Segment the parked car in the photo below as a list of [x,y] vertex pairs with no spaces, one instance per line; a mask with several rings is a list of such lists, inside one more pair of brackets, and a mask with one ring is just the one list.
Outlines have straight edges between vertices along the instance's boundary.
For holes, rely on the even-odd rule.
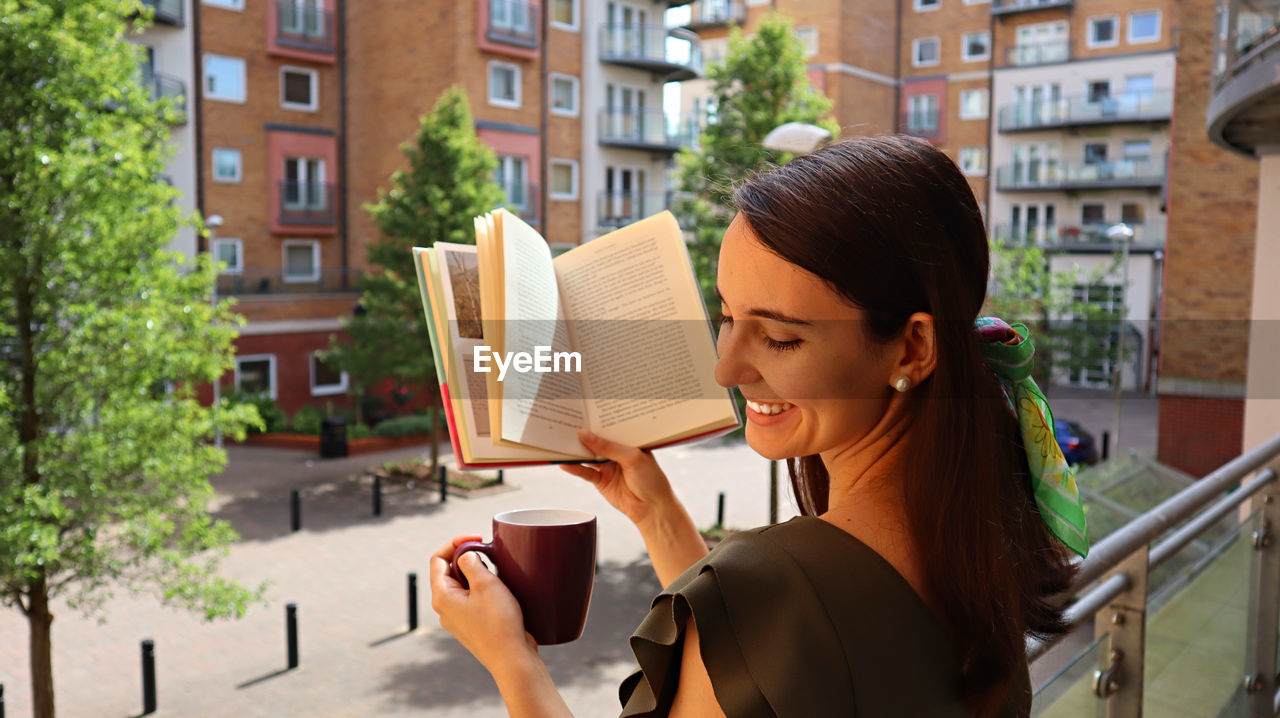
[[1055,432],[1059,445],[1068,464],[1076,465],[1080,464],[1089,465],[1096,464],[1099,458],[1097,444],[1093,435],[1082,428],[1078,423],[1068,420],[1055,418]]

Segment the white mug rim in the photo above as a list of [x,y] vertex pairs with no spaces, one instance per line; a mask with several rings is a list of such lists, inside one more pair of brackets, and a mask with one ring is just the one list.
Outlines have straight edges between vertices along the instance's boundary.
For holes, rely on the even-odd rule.
[[[515,526],[527,526],[531,527],[542,526],[552,527],[559,526],[573,526],[586,524],[596,520],[596,516],[592,513],[575,509],[547,508],[529,508],[504,511],[493,516],[493,522]],[[563,517],[558,519],[549,518],[541,521],[531,520],[519,520],[520,514],[551,514]]]

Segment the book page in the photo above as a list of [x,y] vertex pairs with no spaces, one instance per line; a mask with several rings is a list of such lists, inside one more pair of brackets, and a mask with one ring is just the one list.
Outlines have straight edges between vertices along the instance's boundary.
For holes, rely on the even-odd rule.
[[600,436],[636,447],[657,444],[703,427],[737,424],[737,413],[727,390],[715,383],[714,370],[717,359],[710,325],[679,227],[670,212],[663,212],[576,248],[555,259],[556,274],[561,287],[572,343],[582,356],[589,427]]
[[502,246],[503,268],[502,310],[503,338],[501,353],[490,365],[505,359],[509,367],[504,376],[496,365],[489,374],[501,376],[501,439],[557,452],[586,456],[576,433],[587,424],[582,385],[571,361],[555,362],[552,371],[520,370],[518,353],[530,358],[544,354],[549,357],[566,357],[572,352],[564,323],[564,314],[549,246],[533,228],[504,210],[498,210],[500,233],[494,240]]

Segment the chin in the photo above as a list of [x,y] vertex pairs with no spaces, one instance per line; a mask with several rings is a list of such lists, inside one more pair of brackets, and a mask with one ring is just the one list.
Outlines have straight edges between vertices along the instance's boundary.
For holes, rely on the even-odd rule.
[[784,446],[774,442],[769,442],[758,435],[758,430],[748,424],[745,433],[746,441],[751,448],[766,459],[781,461],[800,455]]

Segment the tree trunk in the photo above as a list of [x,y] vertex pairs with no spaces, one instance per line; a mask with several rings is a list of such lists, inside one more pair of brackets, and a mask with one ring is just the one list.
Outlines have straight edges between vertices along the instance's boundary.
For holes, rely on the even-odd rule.
[[32,685],[33,707],[34,718],[55,718],[51,650],[51,628],[52,616],[49,611],[46,579],[42,577],[30,587],[28,616],[30,630],[30,669]]

